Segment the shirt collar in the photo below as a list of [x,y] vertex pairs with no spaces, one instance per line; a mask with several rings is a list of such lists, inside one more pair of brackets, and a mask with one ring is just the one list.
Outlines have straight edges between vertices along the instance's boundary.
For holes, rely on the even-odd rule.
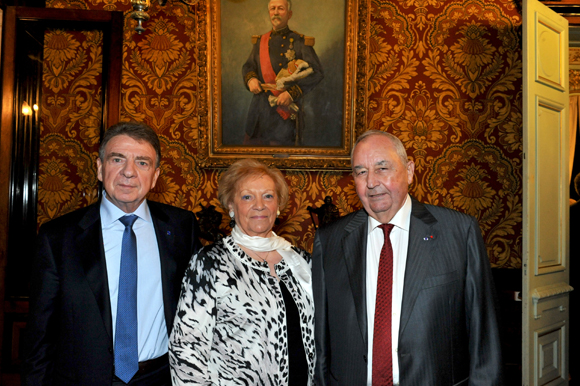
[[272,29],[271,35],[282,35],[286,34],[290,32],[290,30],[288,26],[285,27],[279,30]]
[[[403,205],[397,212],[394,216],[389,223],[394,225],[394,226],[403,229],[401,230],[409,231],[410,225],[410,217],[412,205],[412,201],[410,198],[409,194],[407,194],[405,201]],[[374,230],[382,224],[379,221],[368,215],[368,232],[369,234]]]
[[135,214],[141,219],[148,222],[152,222],[151,214],[149,208],[147,204],[147,200],[144,200],[136,210],[132,213],[126,213],[120,209],[109,200],[106,197],[106,193],[107,192],[103,191],[103,196],[101,200],[100,210],[101,220],[102,226],[105,228],[112,225],[116,221],[120,218],[126,215],[131,214]]

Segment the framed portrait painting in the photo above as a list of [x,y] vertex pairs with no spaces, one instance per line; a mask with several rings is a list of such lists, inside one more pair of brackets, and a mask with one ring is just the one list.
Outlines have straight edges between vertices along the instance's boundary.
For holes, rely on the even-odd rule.
[[282,168],[326,168],[347,169],[355,133],[360,132],[364,125],[366,89],[356,84],[365,84],[366,68],[366,36],[364,32],[368,16],[368,8],[358,1],[336,0],[293,0],[289,3],[284,0],[207,0],[198,4],[198,21],[199,41],[209,41],[207,46],[200,45],[200,72],[207,74],[200,85],[199,106],[199,147],[198,162],[204,167],[225,167],[240,158],[257,158]]

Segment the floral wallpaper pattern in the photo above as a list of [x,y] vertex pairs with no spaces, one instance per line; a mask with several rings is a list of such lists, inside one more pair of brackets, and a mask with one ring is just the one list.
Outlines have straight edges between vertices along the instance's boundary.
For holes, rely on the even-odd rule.
[[[521,267],[522,199],[522,93],[521,8],[515,0],[408,0],[400,1],[370,0],[367,128],[389,131],[401,138],[417,167],[411,193],[421,201],[453,208],[475,216],[481,226],[492,266],[510,268]],[[198,100],[196,94],[208,71],[197,67],[198,47],[208,42],[198,40],[195,26],[206,7],[186,5],[176,0],[171,0],[162,8],[154,1],[149,11],[151,19],[145,23],[146,32],[139,36],[135,31],[129,2],[117,0],[48,0],[49,7],[124,11],[125,15],[121,115],[123,120],[144,121],[156,130],[161,138],[163,155],[162,175],[150,198],[197,212],[211,204],[224,214],[221,227],[227,234],[229,218],[217,200],[217,186],[221,170],[199,168],[196,162],[199,134]],[[96,197],[96,176],[92,164],[97,150],[100,100],[99,37],[89,32],[74,34],[64,31],[49,31],[45,51],[46,70],[43,103],[43,132],[39,204],[41,210],[40,223],[94,201]],[[320,207],[329,194],[343,216],[361,207],[349,172],[284,170],[284,174],[291,189],[290,204],[282,211],[275,231],[300,247],[311,251],[315,231],[307,206]]]
[[569,64],[570,68],[569,71],[569,75],[570,95],[580,93],[580,48],[569,48]]
[[85,206],[98,200],[96,168],[94,164],[99,144],[102,106],[101,102],[102,90],[101,86],[103,37],[99,31],[67,31],[55,29],[45,31],[41,108],[41,136],[39,156],[38,195],[38,221],[39,225],[60,215]]

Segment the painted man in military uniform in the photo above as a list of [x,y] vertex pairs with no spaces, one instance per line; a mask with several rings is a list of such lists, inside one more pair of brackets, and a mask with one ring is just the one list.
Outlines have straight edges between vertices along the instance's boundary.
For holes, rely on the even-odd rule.
[[[304,125],[302,98],[323,79],[322,66],[313,48],[314,38],[305,36],[289,29],[288,22],[292,15],[290,0],[269,0],[268,9],[273,29],[266,34],[252,36],[253,49],[242,70],[245,84],[254,95],[250,105],[246,126],[245,145],[266,146],[289,146],[300,145],[300,132]],[[301,73],[286,78],[282,88],[276,78],[281,71],[292,73],[297,67]],[[294,65],[298,60],[299,66]]]

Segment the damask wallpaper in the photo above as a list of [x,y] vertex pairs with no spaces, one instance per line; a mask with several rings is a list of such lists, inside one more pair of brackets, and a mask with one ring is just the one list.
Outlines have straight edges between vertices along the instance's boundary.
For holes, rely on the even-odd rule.
[[[456,1],[434,0],[370,0],[370,35],[368,43],[368,128],[390,131],[401,138],[416,165],[416,176],[410,192],[419,200],[460,210],[476,217],[482,229],[492,266],[510,268],[521,267],[522,217],[522,95],[521,6],[515,0],[474,0]],[[121,115],[123,120],[144,121],[156,130],[161,138],[163,155],[162,176],[150,198],[197,212],[208,205],[219,207],[216,191],[221,170],[199,168],[196,162],[199,134],[197,85],[207,74],[204,68],[198,68],[198,47],[208,43],[198,39],[195,26],[198,9],[207,9],[171,0],[162,8],[154,1],[149,11],[151,19],[145,23],[146,32],[139,36],[135,31],[129,2],[117,0],[55,0],[47,2],[50,7],[125,11]],[[102,65],[97,58],[102,46],[99,34],[53,30],[46,33],[45,63],[39,198],[39,224],[96,200],[96,176],[93,163],[97,149],[101,86],[99,82]],[[284,171],[291,193],[290,205],[281,213],[276,232],[304,249],[311,250],[315,231],[307,206],[322,206],[325,195],[330,195],[342,215],[361,208],[349,173],[336,171],[306,171]],[[223,215],[222,227],[227,234],[229,218],[221,208]]]
[[570,85],[569,91],[570,95],[575,94],[580,94],[580,48],[570,48],[569,51],[569,87]]
[[38,221],[39,225],[60,215],[88,205],[97,199],[97,175],[94,163],[94,154],[98,151],[100,135],[102,87],[101,87],[103,35],[100,31],[80,31],[48,30],[45,33],[41,110],[41,136],[39,156],[38,197]]

